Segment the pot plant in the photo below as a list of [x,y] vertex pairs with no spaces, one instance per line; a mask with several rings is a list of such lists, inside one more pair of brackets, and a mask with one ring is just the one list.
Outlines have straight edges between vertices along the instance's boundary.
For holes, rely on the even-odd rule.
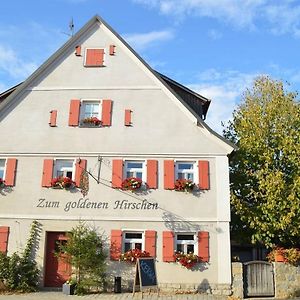
[[186,254],[182,252],[178,251],[176,251],[174,255],[175,261],[182,265],[184,267],[188,269],[190,269],[194,267],[199,261],[199,257],[195,254],[191,252]]
[[83,118],[85,119],[81,120],[82,125],[87,126],[93,126],[98,127],[102,125],[101,119],[100,121],[97,117],[89,117],[87,118]]
[[130,178],[126,178],[122,183],[122,189],[124,190],[135,191],[141,188],[142,184],[142,180],[138,178],[134,177],[128,177]]
[[183,179],[177,179],[175,182],[175,191],[181,191],[188,192],[192,192],[194,188],[195,184],[191,180]]
[[146,251],[143,251],[139,249],[131,249],[123,253],[122,253],[120,257],[120,261],[123,261],[131,263],[135,263],[137,259],[137,258],[144,257],[150,257],[150,253]]
[[51,186],[52,188],[61,189],[69,189],[75,187],[75,183],[71,178],[67,177],[60,176],[60,177],[53,178],[51,182]]

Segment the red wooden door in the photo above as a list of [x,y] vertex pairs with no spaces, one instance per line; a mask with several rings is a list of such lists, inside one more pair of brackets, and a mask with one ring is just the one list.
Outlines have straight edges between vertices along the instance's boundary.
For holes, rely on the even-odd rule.
[[64,282],[70,278],[71,274],[71,265],[65,260],[66,256],[62,253],[59,258],[53,254],[59,249],[59,245],[67,242],[66,235],[64,232],[47,232],[46,252],[45,275],[44,283],[45,287],[61,287]]

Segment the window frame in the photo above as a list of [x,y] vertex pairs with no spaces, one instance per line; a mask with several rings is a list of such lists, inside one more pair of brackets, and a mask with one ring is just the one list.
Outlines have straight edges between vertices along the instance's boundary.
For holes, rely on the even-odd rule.
[[[125,229],[127,230],[122,230],[122,253],[126,252],[125,251],[125,247],[125,243],[129,243],[130,244],[130,248],[127,250],[126,251],[128,251],[131,249],[137,249],[132,247],[132,244],[137,243],[141,243],[141,251],[145,251],[145,231],[143,230],[135,230]],[[141,239],[133,238],[126,238],[126,234],[129,233],[140,234],[142,235]]]
[[[132,172],[138,172],[136,171],[141,170],[142,174],[142,178],[141,179],[143,183],[146,182],[147,178],[146,179],[147,175],[146,162],[145,160],[126,160],[124,161],[124,165],[123,178],[126,179],[131,177],[135,177],[137,176],[132,176],[128,177],[127,174],[128,171],[129,173],[132,169]],[[142,163],[142,168],[129,168],[128,165],[130,163]]]
[[[193,178],[192,182],[197,183],[199,182],[199,179],[197,166],[197,162],[193,160],[194,161],[189,161],[177,160],[179,161],[175,161],[175,180],[182,179],[188,179],[186,176],[179,178],[178,173],[187,174],[191,173],[193,174]],[[179,169],[179,165],[181,164],[192,164],[193,168],[194,169]]]
[[[79,122],[79,126],[82,127],[90,127],[90,126],[87,125],[83,123],[83,120],[86,118],[90,118],[94,116],[85,116],[86,112],[86,104],[98,104],[98,114],[97,118],[101,121],[102,117],[102,106],[103,100],[101,99],[96,99],[92,98],[94,99],[81,99],[80,102],[81,106],[80,104]],[[91,127],[94,127],[100,127],[96,125],[95,125]]]
[[[177,249],[177,245],[183,245],[184,248],[183,251],[184,254],[188,254],[187,249],[188,245],[192,245],[191,244],[195,247],[194,248],[193,254],[198,255],[198,240],[197,233],[195,232],[175,232],[174,235],[174,247],[175,251],[180,251],[178,250]],[[194,239],[192,240],[178,240],[178,235],[193,235]],[[190,242],[194,241],[193,242],[193,243]],[[180,252],[182,252],[181,250]]]
[[[84,58],[84,67],[91,68],[97,67],[95,68],[104,67],[105,65],[105,59],[106,53],[105,49],[107,48],[104,47],[87,47],[86,49],[85,47]],[[86,61],[87,61],[87,56],[88,50],[103,50],[103,63],[100,65],[94,64],[96,65],[88,65]]]
[[[0,176],[0,179],[1,177],[4,181],[5,179],[6,173],[7,159],[5,158],[0,158],[0,162],[2,159],[4,161],[4,165],[2,171],[3,169],[3,177]],[[0,168],[1,170],[1,165]]]
[[[60,159],[54,159],[53,164],[53,171],[52,178],[57,178],[61,176],[66,177],[68,177],[67,174],[71,169],[72,172],[72,176],[71,180],[75,181],[73,180],[75,180],[76,167],[75,169],[76,164],[76,160],[74,159],[62,158],[58,158]],[[72,162],[72,167],[60,167],[58,164],[58,162],[65,161]],[[57,172],[62,170],[59,169],[63,169],[63,175],[60,175],[58,176]],[[59,166],[60,168],[57,167]]]

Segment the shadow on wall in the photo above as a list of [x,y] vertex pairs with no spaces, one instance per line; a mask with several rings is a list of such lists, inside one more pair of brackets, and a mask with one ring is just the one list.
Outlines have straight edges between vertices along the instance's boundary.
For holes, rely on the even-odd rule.
[[5,196],[9,193],[11,193],[13,190],[13,188],[9,186],[4,186],[6,187],[0,188],[0,195]]
[[207,279],[203,279],[201,283],[199,284],[197,288],[198,292],[203,293],[211,294],[211,287],[208,280]]

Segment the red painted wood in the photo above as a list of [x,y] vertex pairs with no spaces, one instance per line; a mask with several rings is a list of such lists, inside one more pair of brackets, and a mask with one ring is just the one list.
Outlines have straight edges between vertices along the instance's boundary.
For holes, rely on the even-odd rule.
[[165,160],[164,163],[164,189],[174,189],[175,187],[175,175],[174,160]]
[[54,110],[50,111],[50,118],[49,123],[50,127],[56,127],[57,114],[57,110]]
[[209,172],[209,162],[207,161],[200,161],[198,162],[199,176],[199,188],[202,190],[206,190],[210,189]]
[[79,122],[80,106],[80,100],[76,99],[72,99],[70,102],[69,119],[69,126],[78,126]]
[[156,231],[150,230],[146,230],[145,233],[145,251],[149,252],[151,257],[156,257]]
[[42,187],[51,187],[51,183],[53,174],[53,159],[44,159],[43,169],[42,182]]
[[81,46],[79,45],[78,44],[75,48],[75,55],[77,56],[81,56]]
[[122,250],[122,231],[120,230],[111,230],[111,236],[110,240],[111,244],[110,249],[110,259],[113,260],[119,260]]
[[102,126],[111,126],[111,120],[112,104],[112,100],[103,100],[102,103]]
[[84,170],[86,169],[87,161],[88,160],[83,159],[79,159],[76,161],[75,170],[75,182],[77,187],[81,186],[80,185],[80,181],[81,175],[83,171]]
[[166,262],[171,262],[175,261],[174,254],[174,232],[170,231],[163,231],[163,261]]
[[62,254],[58,257],[53,254],[58,250],[57,244],[68,241],[64,232],[47,232],[46,251],[45,274],[44,283],[45,287],[61,287],[64,282],[70,278],[72,272],[71,267],[67,260],[67,256],[64,254]]
[[7,186],[14,186],[15,184],[15,178],[17,162],[17,159],[13,158],[8,158],[6,164],[5,182],[6,187]]
[[147,160],[147,184],[148,188],[153,189],[157,189],[158,185],[158,161],[156,160]]
[[125,116],[124,125],[127,126],[131,126],[132,124],[131,119],[131,115],[132,111],[129,109],[125,109]]
[[9,232],[9,227],[5,226],[0,226],[0,252],[1,252],[5,254],[7,253],[8,240]]
[[111,162],[113,163],[112,168],[112,187],[115,188],[120,188],[122,187],[123,177],[123,160],[119,159],[115,159]]
[[209,262],[209,232],[203,231],[199,231],[198,234],[198,256],[200,257],[200,261],[205,262]]
[[115,47],[117,46],[113,45],[110,45],[109,48],[109,53],[110,55],[114,55],[115,53]]
[[103,65],[104,57],[104,49],[87,49],[86,54],[86,66],[93,66],[91,67],[101,66]]

